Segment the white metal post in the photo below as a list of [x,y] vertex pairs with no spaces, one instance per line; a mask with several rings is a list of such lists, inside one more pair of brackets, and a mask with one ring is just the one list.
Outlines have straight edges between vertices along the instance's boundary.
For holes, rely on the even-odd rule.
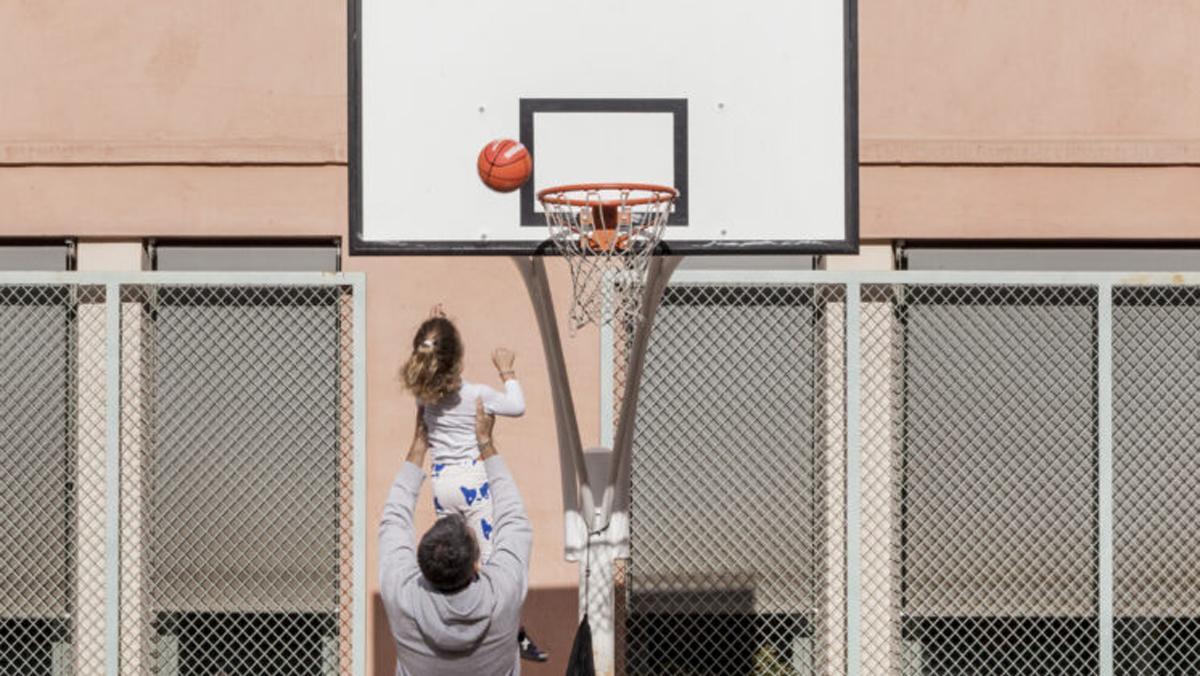
[[120,442],[120,417],[121,311],[120,284],[108,282],[105,289],[106,327],[105,335],[106,345],[106,471],[105,569],[106,573],[105,652],[105,672],[107,676],[118,676],[120,672],[120,545],[120,491],[121,481]]
[[[681,257],[656,257],[651,262],[641,300],[642,316],[635,329],[626,364],[624,389],[610,456],[607,478],[593,533],[589,538],[587,556],[590,562],[590,580],[581,578],[581,607],[586,609],[592,631],[593,650],[597,674],[615,674],[616,655],[615,578],[615,558],[628,554],[629,522],[629,489],[631,466],[631,451],[638,396],[638,387],[655,317],[662,297],[673,273],[681,261]],[[614,332],[606,331],[601,334],[612,340]]]
[[1113,425],[1112,421],[1113,403],[1112,397],[1113,335],[1113,284],[1101,282],[1099,289],[1097,325],[1097,341],[1098,489],[1098,560],[1099,672],[1101,676],[1112,676],[1114,672],[1114,567],[1113,530],[1114,526],[1113,481]]
[[352,278],[353,332],[353,372],[352,376],[353,420],[353,490],[352,522],[354,526],[352,557],[352,618],[351,639],[353,676],[367,676],[367,646],[366,616],[367,610],[366,553],[367,453],[367,392],[366,383],[367,361],[367,324],[365,275],[359,273]]
[[860,385],[861,363],[861,285],[857,282],[849,282],[846,288],[846,465],[845,507],[846,514],[846,676],[857,676],[862,673],[861,626],[862,617],[861,540],[861,394]]

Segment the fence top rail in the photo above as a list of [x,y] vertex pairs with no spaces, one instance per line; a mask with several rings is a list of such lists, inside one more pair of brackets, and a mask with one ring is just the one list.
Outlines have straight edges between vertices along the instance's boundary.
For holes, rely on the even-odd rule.
[[887,284],[1019,285],[1138,286],[1200,286],[1200,272],[1140,272],[970,271],[901,271],[741,270],[712,270],[678,270],[671,279],[675,284],[738,283]]
[[0,271],[0,285],[30,284],[101,285],[111,284],[134,285],[302,285],[323,286],[337,285],[358,286],[365,282],[365,272],[180,272],[134,271],[92,272],[44,272]]
[[[1200,272],[1104,272],[1008,271],[860,271],[707,269],[703,270],[678,270],[672,278],[675,283],[742,283],[889,284],[981,284],[1113,286],[1200,286]],[[365,283],[366,272],[169,272],[145,271],[83,272],[0,271],[0,285],[35,284],[102,285],[106,284],[255,285],[341,285],[356,286]]]

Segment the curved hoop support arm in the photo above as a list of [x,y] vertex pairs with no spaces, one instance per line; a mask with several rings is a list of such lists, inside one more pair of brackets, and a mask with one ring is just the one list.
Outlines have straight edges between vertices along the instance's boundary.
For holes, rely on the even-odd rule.
[[538,324],[551,385],[559,450],[564,508],[568,511],[566,527],[567,544],[574,540],[570,513],[575,512],[583,523],[582,543],[586,547],[587,533],[595,531],[596,510],[583,453],[578,424],[553,303],[543,258],[539,256],[513,256],[514,261],[526,285]]
[[[629,504],[629,493],[631,462],[631,450],[637,409],[639,388],[645,357],[657,312],[663,295],[672,275],[682,260],[680,256],[661,256],[651,259],[641,304],[642,318],[636,327],[626,368],[624,387],[613,446],[609,475],[602,498],[599,522],[594,530],[607,528],[615,513],[621,514],[623,519],[627,519]],[[620,526],[621,533],[613,533],[614,541],[624,541],[627,523],[623,522]]]

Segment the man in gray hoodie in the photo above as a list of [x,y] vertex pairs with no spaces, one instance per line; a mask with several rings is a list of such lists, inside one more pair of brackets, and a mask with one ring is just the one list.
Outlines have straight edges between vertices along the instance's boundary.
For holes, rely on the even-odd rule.
[[396,676],[512,676],[520,673],[517,640],[521,608],[526,594],[533,532],[516,486],[492,439],[494,419],[476,402],[476,434],[488,477],[495,523],[492,537],[493,551],[487,563],[479,564],[478,545],[464,518],[442,517],[416,544],[413,526],[413,512],[424,477],[422,469],[428,447],[421,415],[417,415],[417,428],[405,462],[391,487],[380,529],[380,591],[397,649]]

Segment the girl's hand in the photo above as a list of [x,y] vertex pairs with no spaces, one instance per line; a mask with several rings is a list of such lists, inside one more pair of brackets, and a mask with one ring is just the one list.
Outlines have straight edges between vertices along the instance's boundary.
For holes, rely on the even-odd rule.
[[440,302],[431,308],[430,315],[431,318],[446,318],[446,314],[443,306]]
[[515,353],[507,348],[497,348],[492,354],[492,360],[500,375],[503,380],[507,380],[515,377],[514,365],[515,361]]

